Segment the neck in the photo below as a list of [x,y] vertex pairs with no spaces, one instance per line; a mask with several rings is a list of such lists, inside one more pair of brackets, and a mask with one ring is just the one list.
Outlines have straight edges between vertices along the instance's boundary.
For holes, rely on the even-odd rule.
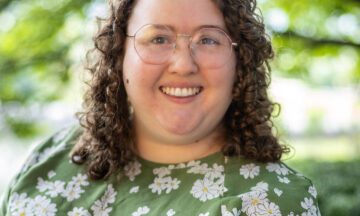
[[202,140],[191,143],[187,143],[177,144],[166,142],[160,142],[156,140],[149,139],[149,137],[145,136],[137,136],[136,145],[136,153],[143,159],[158,163],[179,163],[199,159],[214,153],[220,151],[225,142],[224,136],[219,136],[219,134],[214,134]]

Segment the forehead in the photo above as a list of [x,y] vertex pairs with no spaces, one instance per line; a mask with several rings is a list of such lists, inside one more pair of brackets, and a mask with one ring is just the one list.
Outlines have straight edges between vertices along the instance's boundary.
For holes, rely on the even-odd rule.
[[177,31],[186,32],[190,32],[199,26],[210,25],[218,26],[225,29],[225,24],[223,16],[221,12],[212,0],[138,0],[129,20],[128,28],[128,32],[133,32],[142,26],[149,24],[161,24],[170,26]]

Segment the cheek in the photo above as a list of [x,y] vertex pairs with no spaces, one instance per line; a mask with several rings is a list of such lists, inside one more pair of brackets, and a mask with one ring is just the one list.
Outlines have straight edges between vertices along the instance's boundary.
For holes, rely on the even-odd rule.
[[236,73],[237,75],[236,68],[236,62],[235,57],[234,57],[227,66],[226,69],[226,75],[223,76],[223,79],[225,79],[226,84],[229,88],[232,93],[232,91],[233,87],[236,80]]
[[209,75],[211,78],[212,85],[217,86],[217,88],[226,89],[231,91],[233,87],[235,81],[236,75],[236,71],[235,66],[231,65],[227,65],[226,67],[216,70],[212,71],[210,71],[211,74]]
[[135,58],[134,54],[129,46],[127,46],[126,49],[123,62],[123,78],[126,91],[127,94],[131,102],[132,100],[132,99],[136,93],[137,90],[134,87],[134,82],[136,83],[137,78],[136,77],[137,73],[136,72],[136,67],[132,67],[131,65],[136,65],[134,61],[135,61],[136,58]]
[[138,85],[143,82],[142,79],[144,78],[143,74],[145,70],[143,62],[139,59],[137,54],[135,50],[131,47],[127,46],[126,51],[124,56],[123,69],[123,78],[128,94],[130,89],[131,90]]
[[130,47],[126,52],[124,57],[123,70],[123,78],[126,89],[128,95],[135,94],[147,94],[153,91],[150,90],[156,88],[158,79],[160,78],[162,69],[161,66],[155,65],[150,65],[143,62],[138,56],[135,50]]
[[129,81],[130,77],[133,73],[132,74],[133,67],[131,67],[131,65],[135,65],[134,59],[135,61],[136,57],[135,54],[137,53],[134,53],[133,48],[130,47],[129,43],[127,43],[125,47],[125,51],[123,63],[123,80],[126,81],[125,84],[129,84]]

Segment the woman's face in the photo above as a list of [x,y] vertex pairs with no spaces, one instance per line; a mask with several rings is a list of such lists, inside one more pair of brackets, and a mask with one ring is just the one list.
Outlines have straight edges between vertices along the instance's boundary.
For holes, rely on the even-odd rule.
[[[222,119],[232,99],[232,89],[235,78],[235,70],[236,64],[234,52],[232,53],[227,62],[218,68],[203,68],[200,62],[195,61],[189,48],[187,38],[180,37],[177,41],[177,48],[166,63],[156,64],[145,63],[139,56],[134,46],[134,38],[128,37],[126,43],[126,48],[123,66],[123,76],[127,94],[134,111],[134,123],[137,138],[141,137],[155,142],[177,144],[187,144],[202,140],[209,139],[222,131]],[[203,26],[217,26],[226,31],[224,19],[221,13],[214,3],[210,0],[138,0],[130,18],[127,31],[128,35],[134,35],[137,30],[146,24],[159,24],[168,26],[179,34],[191,34],[197,29]],[[176,91],[182,91],[182,89],[193,89],[187,93],[199,93],[184,97],[174,95]]]

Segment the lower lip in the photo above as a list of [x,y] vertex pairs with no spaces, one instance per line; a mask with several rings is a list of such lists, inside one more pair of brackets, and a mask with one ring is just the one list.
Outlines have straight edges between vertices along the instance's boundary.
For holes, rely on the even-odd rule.
[[173,96],[166,94],[161,91],[162,94],[169,100],[176,103],[180,104],[184,104],[193,102],[197,97],[197,95],[198,97],[200,93],[201,95],[201,92],[195,95],[186,97],[179,97]]

